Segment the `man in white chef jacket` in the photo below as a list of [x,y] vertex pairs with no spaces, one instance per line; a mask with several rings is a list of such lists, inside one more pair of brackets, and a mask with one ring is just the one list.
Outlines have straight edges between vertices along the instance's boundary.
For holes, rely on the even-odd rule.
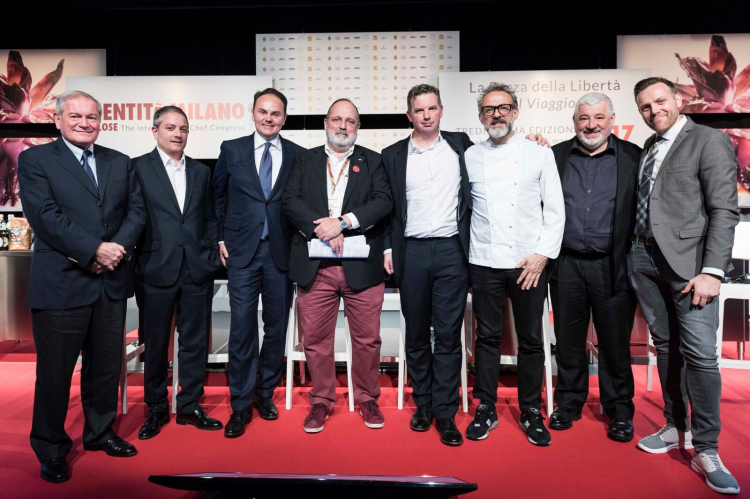
[[480,400],[474,419],[467,428],[467,439],[484,440],[499,423],[496,409],[501,339],[506,297],[511,299],[518,341],[518,391],[521,414],[519,425],[533,445],[548,446],[551,440],[540,411],[544,358],[541,323],[547,287],[546,262],[558,256],[562,242],[565,220],[565,208],[561,184],[552,151],[525,139],[514,132],[513,126],[519,115],[518,101],[511,87],[494,83],[485,88],[478,99],[479,118],[489,135],[488,140],[471,147],[465,153],[473,203],[469,259],[474,311],[477,321],[477,336],[475,348],[476,369],[473,397]]

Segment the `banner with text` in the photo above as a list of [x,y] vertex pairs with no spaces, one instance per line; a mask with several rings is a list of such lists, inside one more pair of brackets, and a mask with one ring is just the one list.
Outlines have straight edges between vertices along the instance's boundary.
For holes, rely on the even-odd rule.
[[648,70],[577,70],[570,71],[469,72],[463,73],[440,73],[439,81],[444,113],[440,127],[445,130],[466,132],[474,142],[480,142],[487,139],[487,134],[478,116],[477,98],[486,86],[493,82],[509,84],[517,95],[520,114],[514,125],[516,132],[521,135],[540,133],[554,145],[575,136],[573,117],[577,100],[588,92],[602,92],[612,100],[616,116],[613,132],[620,138],[642,146],[652,132],[642,121],[633,99],[633,87],[638,81],[651,75]]
[[97,144],[115,149],[132,156],[142,155],[157,146],[151,130],[154,112],[163,106],[174,105],[184,110],[189,119],[190,131],[186,154],[197,159],[212,159],[218,157],[222,141],[235,138],[253,133],[252,106],[255,92],[272,86],[271,76],[181,76],[177,77],[112,77],[68,78],[67,88],[85,91],[99,100],[103,108],[101,131]]

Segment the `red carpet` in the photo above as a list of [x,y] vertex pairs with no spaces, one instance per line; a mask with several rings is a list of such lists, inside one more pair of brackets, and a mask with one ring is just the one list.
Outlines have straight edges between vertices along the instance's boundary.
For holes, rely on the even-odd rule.
[[[242,438],[226,440],[220,432],[207,432],[169,422],[158,437],[141,443],[136,437],[145,409],[141,376],[130,375],[129,414],[118,418],[117,433],[137,446],[138,456],[127,459],[110,458],[101,452],[85,452],[81,445],[82,419],[78,374],[74,377],[67,428],[75,444],[69,457],[73,478],[64,484],[54,485],[39,479],[39,465],[29,445],[35,366],[30,362],[7,362],[8,356],[0,364],[0,485],[0,498],[104,497],[108,499],[144,497],[197,497],[196,493],[177,492],[148,483],[149,474],[225,471],[280,473],[446,475],[477,483],[480,489],[466,498],[528,497],[661,498],[717,497],[688,466],[693,451],[652,456],[636,449],[635,443],[621,444],[606,439],[606,422],[599,417],[596,378],[592,378],[593,394],[582,418],[571,430],[552,433],[552,446],[542,449],[529,444],[517,425],[518,412],[515,375],[502,378],[499,403],[500,425],[486,441],[466,441],[462,447],[450,448],[441,444],[436,431],[415,434],[407,427],[414,407],[409,396],[404,411],[397,410],[395,380],[381,375],[382,396],[380,401],[387,425],[381,430],[366,429],[358,412],[348,413],[345,387],[340,388],[338,404],[322,433],[310,435],[302,432],[302,423],[309,407],[306,396],[308,387],[295,388],[293,410],[284,410],[284,388],[279,389],[275,398],[281,417],[273,423],[255,417]],[[744,497],[750,497],[750,372],[723,370],[721,457],[738,480]],[[654,431],[663,424],[660,393],[656,381],[652,393],[645,392],[646,367],[636,366],[636,440]],[[210,415],[226,422],[230,411],[228,390],[211,379],[203,404]],[[477,405],[474,401],[468,415],[458,412],[457,423],[463,432]]]

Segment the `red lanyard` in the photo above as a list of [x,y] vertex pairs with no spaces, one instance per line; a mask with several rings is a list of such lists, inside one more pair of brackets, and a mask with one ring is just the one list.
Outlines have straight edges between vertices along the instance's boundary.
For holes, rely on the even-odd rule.
[[332,193],[335,193],[335,190],[344,172],[347,168],[349,163],[350,158],[346,159],[338,175],[338,177],[334,182],[334,178],[331,165],[330,157],[327,156],[327,167],[329,175],[330,180],[333,187]]

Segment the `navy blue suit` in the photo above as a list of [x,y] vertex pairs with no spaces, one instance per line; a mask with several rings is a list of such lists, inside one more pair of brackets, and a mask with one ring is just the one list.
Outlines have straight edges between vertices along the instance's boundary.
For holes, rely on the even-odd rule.
[[[282,211],[282,193],[296,156],[305,149],[281,137],[282,163],[268,199],[263,192],[255,164],[254,135],[223,142],[214,174],[213,185],[219,242],[223,240],[229,255],[227,261],[231,315],[229,346],[229,380],[232,409],[236,411],[250,411],[256,393],[259,397],[271,397],[281,375],[287,322],[291,303],[292,284],[288,277],[291,237],[286,218]],[[259,294],[262,294],[264,333],[263,348],[259,355],[257,314]],[[261,240],[266,218],[268,222],[268,238]]]
[[[36,234],[32,263],[28,303],[32,311],[32,324],[37,357],[35,394],[31,436],[31,444],[40,462],[68,455],[73,442],[64,430],[72,375],[80,351],[83,359],[81,374],[81,399],[85,420],[83,435],[84,444],[96,446],[115,436],[112,427],[116,417],[118,387],[122,363],[123,334],[127,298],[133,295],[131,256],[145,222],[145,213],[140,186],[129,158],[119,152],[99,146],[93,146],[98,187],[94,186],[80,162],[61,138],[55,142],[31,148],[20,155],[18,173],[24,212]],[[102,242],[115,242],[124,247],[127,253],[114,270],[97,275],[86,270]]]

